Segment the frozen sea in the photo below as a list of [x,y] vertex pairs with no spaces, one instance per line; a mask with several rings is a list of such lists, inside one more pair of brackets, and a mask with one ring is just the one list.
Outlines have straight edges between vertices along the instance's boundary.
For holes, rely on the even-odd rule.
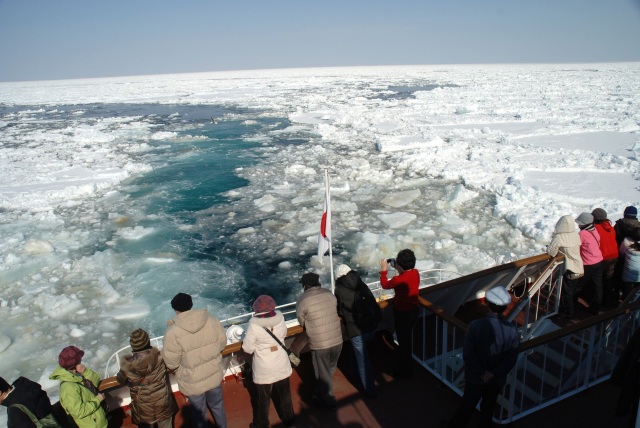
[[295,300],[300,291],[298,279],[305,271],[316,271],[329,286],[328,260],[317,260],[317,237],[324,199],[323,168],[328,166],[331,184],[334,264],[347,263],[369,280],[377,280],[378,260],[410,247],[417,253],[420,268],[445,268],[464,274],[542,252],[559,217],[603,207],[615,221],[627,205],[640,206],[639,166],[633,146],[640,141],[640,63],[600,64],[420,66],[302,69],[147,76],[61,81],[0,83],[0,325],[0,374],[10,381],[22,374],[45,385],[55,397],[58,387],[47,380],[61,348],[73,343],[86,351],[85,363],[101,372],[110,354],[128,344],[129,331],[141,326],[154,335],[163,335],[166,320],[174,316],[168,301],[179,291],[193,294],[196,308],[205,307],[222,319],[247,311],[254,297],[268,292],[280,303]]

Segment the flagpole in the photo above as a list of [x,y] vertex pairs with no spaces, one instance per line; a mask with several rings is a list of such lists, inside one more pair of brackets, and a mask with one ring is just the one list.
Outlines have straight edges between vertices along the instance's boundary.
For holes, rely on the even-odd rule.
[[[334,274],[332,254],[332,239],[333,233],[331,224],[328,228],[331,228],[331,238],[329,241],[329,246],[330,266],[331,288],[331,292],[335,295],[335,285]],[[325,181],[327,200],[327,206],[330,211],[330,187],[329,182],[328,167],[325,167]]]

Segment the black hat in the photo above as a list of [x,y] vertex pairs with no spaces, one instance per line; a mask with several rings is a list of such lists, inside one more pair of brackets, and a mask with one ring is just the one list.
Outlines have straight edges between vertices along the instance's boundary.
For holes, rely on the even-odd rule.
[[309,272],[302,275],[300,282],[303,286],[307,287],[308,286],[319,286],[320,284],[319,279],[319,275],[314,273]]
[[591,214],[593,215],[594,219],[594,221],[599,222],[601,222],[607,219],[607,214],[605,210],[601,208],[597,208],[593,210]]
[[171,301],[172,308],[176,311],[183,312],[187,311],[191,309],[193,305],[192,299],[190,295],[185,293],[178,293]]
[[629,218],[633,219],[637,218],[638,212],[636,207],[634,206],[627,206],[624,211],[624,218]]

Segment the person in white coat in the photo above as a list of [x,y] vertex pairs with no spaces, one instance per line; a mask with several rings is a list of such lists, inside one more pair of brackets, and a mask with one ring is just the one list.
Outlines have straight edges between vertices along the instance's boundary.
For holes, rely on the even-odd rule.
[[287,353],[268,332],[268,329],[283,345],[287,332],[283,314],[275,309],[276,305],[274,299],[267,295],[261,295],[254,301],[253,308],[255,313],[249,323],[242,347],[247,354],[253,354],[252,365],[253,381],[256,387],[254,418],[251,428],[269,428],[269,412],[270,402],[272,398],[277,413],[285,426],[292,426],[294,418],[290,387],[290,377],[292,373],[291,364]]

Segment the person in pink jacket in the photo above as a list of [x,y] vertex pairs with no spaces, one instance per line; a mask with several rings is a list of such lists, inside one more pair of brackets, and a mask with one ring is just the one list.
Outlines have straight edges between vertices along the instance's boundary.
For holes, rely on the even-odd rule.
[[587,310],[593,314],[598,314],[602,300],[603,290],[603,257],[600,248],[600,244],[601,238],[594,225],[594,218],[592,214],[583,211],[576,219],[576,222],[579,226],[580,230],[579,234],[581,242],[580,252],[583,263],[584,271],[584,275],[580,280],[578,290],[582,290],[588,287],[590,304]]

